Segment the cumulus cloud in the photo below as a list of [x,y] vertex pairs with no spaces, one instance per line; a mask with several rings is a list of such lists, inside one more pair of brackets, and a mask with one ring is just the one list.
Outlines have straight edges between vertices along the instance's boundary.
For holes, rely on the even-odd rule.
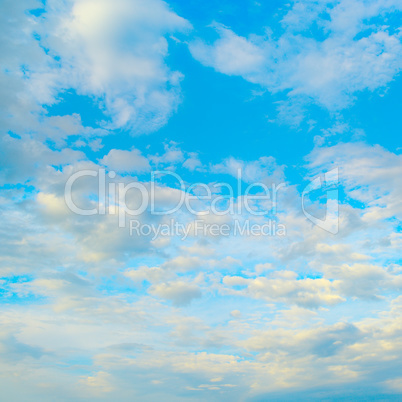
[[23,183],[31,179],[38,181],[39,176],[41,176],[45,170],[54,170],[51,166],[66,166],[87,158],[84,153],[69,148],[65,148],[59,151],[55,151],[40,141],[33,139],[28,136],[16,138],[6,134],[0,138],[1,147],[0,152],[1,157],[0,162],[1,171],[0,180],[4,183]]
[[199,170],[202,166],[202,164],[198,157],[197,153],[192,152],[190,153],[189,154],[189,158],[184,161],[183,166],[184,167],[191,171]]
[[150,170],[150,166],[148,160],[143,156],[142,156],[140,151],[136,149],[132,149],[131,151],[115,149],[113,149],[99,161],[100,163],[106,166],[110,170],[112,170],[118,173],[139,173],[144,172]]
[[366,221],[374,221],[393,216],[400,217],[402,212],[400,200],[402,196],[401,187],[399,183],[402,172],[402,157],[378,145],[370,145],[360,142],[353,143],[340,143],[331,147],[317,147],[308,157],[310,169],[314,172],[325,169],[329,170],[334,167],[339,167],[341,180],[349,196],[363,203]]
[[[192,29],[190,23],[173,12],[164,1],[158,0],[147,2],[123,0],[114,1],[104,0],[99,1],[81,0],[64,2],[57,0],[49,1],[44,5],[39,2],[26,0],[18,3],[7,1],[3,19],[7,39],[14,37],[12,41],[7,40],[2,42],[3,51],[6,55],[0,79],[3,90],[5,111],[0,118],[8,120],[13,116],[12,125],[15,130],[28,127],[35,129],[38,125],[35,114],[47,114],[42,105],[56,104],[58,94],[67,90],[75,90],[78,94],[91,96],[105,113],[105,120],[111,119],[110,128],[127,127],[135,134],[152,131],[165,124],[180,102],[180,82],[182,74],[169,68],[165,62],[168,51],[167,35]],[[40,17],[29,11],[34,9],[41,10]],[[49,129],[55,122],[49,122]],[[63,135],[68,135],[68,128]]]
[[142,266],[137,269],[129,270],[124,274],[135,282],[147,281],[153,284],[158,283],[170,278],[173,275],[169,271],[159,267],[152,267]]
[[227,158],[222,162],[212,167],[213,172],[220,173],[224,173],[240,179],[247,183],[261,182],[265,184],[272,183],[279,184],[284,181],[284,166],[279,166],[274,158],[270,156],[268,157],[264,156],[254,161],[245,161],[231,157]]
[[[268,301],[280,301],[291,304],[296,304],[300,306],[312,308],[317,308],[323,305],[334,305],[340,303],[345,300],[338,294],[335,283],[323,278],[311,279],[297,279],[297,274],[289,271],[281,271],[276,273],[277,278],[273,278],[259,277],[251,279],[237,276],[227,276],[223,278],[223,283],[231,288],[225,291],[230,294],[247,296]],[[240,291],[236,289],[240,287]]]
[[[393,13],[398,7],[398,3],[379,0],[368,3],[357,1],[343,0],[335,3],[311,1],[305,2],[294,1],[277,26],[267,27],[265,37],[251,34],[247,37],[239,36],[229,28],[217,24],[213,25],[219,37],[212,45],[198,39],[190,44],[190,50],[194,58],[224,74],[241,76],[248,81],[263,86],[273,93],[286,92],[289,100],[282,105],[287,111],[300,101],[304,103],[311,99],[320,105],[331,110],[340,110],[352,102],[356,93],[365,90],[373,91],[389,84],[402,68],[402,60],[400,56],[402,47],[400,33],[379,25],[375,28],[368,22],[373,18],[384,20],[386,15]],[[316,29],[320,39],[315,39],[310,33]]]
[[220,72],[230,75],[239,75],[252,78],[253,74],[257,74],[264,67],[265,57],[264,53],[262,49],[245,38],[238,36],[230,30],[221,25],[216,24],[215,28],[221,36],[211,47],[206,46],[202,41],[196,41],[189,46],[193,57],[208,66],[212,66]]
[[188,22],[170,10],[166,3],[159,0],[148,2],[121,0],[112,2],[108,0],[95,1],[91,0],[81,0],[63,4],[57,1],[50,3],[44,16],[46,32],[42,40],[49,48],[52,55],[60,59],[60,87],[65,88],[75,88],[79,93],[94,96],[104,103],[107,112],[112,118],[114,127],[129,126],[134,133],[154,130],[165,124],[168,118],[175,109],[180,99],[179,83],[182,76],[179,72],[171,71],[164,61],[168,51],[168,43],[164,35],[188,30],[191,26]]
[[162,298],[172,301],[173,305],[178,306],[185,306],[191,303],[192,300],[201,297],[201,292],[198,286],[188,283],[181,281],[176,282],[164,283],[151,287],[150,293]]
[[[185,159],[185,153],[179,148],[177,143],[171,141],[171,142],[164,144],[164,154],[157,154],[150,157],[151,161],[157,166],[173,166],[182,163]],[[194,158],[194,153],[189,157],[193,156]]]

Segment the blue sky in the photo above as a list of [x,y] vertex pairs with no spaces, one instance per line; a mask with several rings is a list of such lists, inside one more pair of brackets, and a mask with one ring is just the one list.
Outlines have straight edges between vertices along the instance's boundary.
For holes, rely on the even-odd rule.
[[[185,401],[344,400],[400,400],[402,392],[401,277],[402,155],[400,118],[402,81],[401,4],[398,0],[263,1],[62,0],[2,0],[0,151],[1,254],[0,261],[0,386],[6,401],[98,400]],[[153,182],[155,171],[164,171]]]

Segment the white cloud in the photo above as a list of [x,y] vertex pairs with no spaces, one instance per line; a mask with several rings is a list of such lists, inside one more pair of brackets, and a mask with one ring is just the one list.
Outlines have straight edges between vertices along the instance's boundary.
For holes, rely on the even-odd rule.
[[161,155],[157,154],[149,157],[150,159],[156,166],[163,165],[171,166],[176,165],[183,162],[185,158],[185,153],[179,148],[177,143],[171,141],[168,143],[164,144],[164,150],[165,152]]
[[343,143],[330,147],[317,147],[308,157],[310,167],[313,174],[319,171],[327,171],[334,167],[339,167],[341,184],[345,189],[350,197],[363,203],[364,221],[373,222],[392,216],[401,217],[402,209],[400,201],[402,194],[400,183],[400,178],[402,174],[402,157],[378,145],[373,146],[360,142],[355,143]]
[[[334,305],[340,303],[345,300],[338,294],[336,283],[323,278],[312,279],[308,278],[304,279],[297,279],[297,273],[289,271],[275,271],[276,278],[259,277],[251,279],[237,276],[225,276],[223,279],[223,284],[232,288],[223,290],[229,294],[241,296],[241,295],[269,301],[279,301],[291,304],[296,304],[303,307],[312,308],[316,308],[322,305]],[[241,290],[236,290],[239,286]]]
[[60,57],[59,84],[61,88],[75,88],[78,93],[94,96],[103,103],[107,112],[113,119],[112,127],[129,126],[134,133],[156,130],[165,123],[180,101],[180,91],[179,84],[182,74],[170,70],[164,62],[168,52],[168,44],[165,35],[188,30],[191,26],[188,22],[174,13],[162,0],[152,0],[147,2],[123,0],[114,1],[106,0],[78,0],[64,4],[55,0],[47,6],[44,27],[47,33],[43,40],[52,55]]
[[126,271],[125,275],[135,282],[140,282],[145,280],[153,284],[157,283],[162,282],[172,277],[172,273],[162,268],[158,267],[151,267],[143,266],[134,270],[130,270]]
[[174,282],[164,283],[157,285],[151,287],[149,291],[150,293],[162,298],[172,301],[173,305],[178,306],[185,306],[191,303],[192,299],[200,298],[202,295],[200,290],[198,286],[181,281]]
[[[151,0],[147,2],[124,0],[71,0],[67,2],[52,0],[44,5],[40,2],[25,0],[17,3],[8,1],[1,18],[5,34],[0,46],[5,55],[0,80],[2,91],[0,102],[4,106],[0,119],[7,124],[7,129],[18,131],[25,129],[38,131],[38,115],[47,115],[42,106],[56,104],[58,93],[72,89],[81,95],[88,95],[94,99],[105,114],[111,118],[110,128],[129,127],[134,134],[153,131],[165,124],[180,102],[180,82],[182,73],[170,70],[165,61],[168,51],[167,35],[192,29],[190,23],[170,10],[167,4],[160,0]],[[69,127],[63,135],[59,129],[67,123],[57,122],[54,116],[45,130],[52,130],[56,137],[69,135]],[[40,8],[45,11],[40,17],[36,17],[27,10]]]
[[395,379],[385,381],[384,384],[392,393],[402,394],[402,378],[400,377],[396,377],[398,378],[393,378]]
[[213,47],[208,47],[201,41],[196,41],[190,44],[190,50],[194,58],[195,58],[205,65],[214,67],[217,70],[225,74],[232,75],[243,75],[247,77],[257,73],[264,67],[265,58],[264,51],[259,47],[246,39],[236,35],[229,29],[217,24],[215,28],[221,37],[214,43]]
[[202,266],[202,259],[196,256],[186,256],[180,255],[168,261],[164,264],[164,267],[171,270],[181,272],[192,271]]
[[96,373],[92,376],[84,377],[79,382],[87,389],[84,391],[89,391],[97,396],[102,396],[106,393],[113,391],[114,389],[110,382],[111,377],[108,373],[100,371]]
[[106,166],[110,170],[112,170],[118,173],[139,173],[151,170],[148,160],[140,154],[142,153],[137,149],[133,149],[129,151],[125,150],[113,149],[99,161],[100,163]]
[[260,182],[266,184],[270,183],[279,184],[285,181],[283,171],[284,167],[277,165],[275,158],[269,156],[265,156],[253,161],[245,161],[231,157],[225,159],[222,163],[212,166],[212,171],[215,173],[225,173],[242,180],[247,183]]
[[0,180],[4,183],[23,183],[32,178],[36,183],[46,170],[55,170],[50,166],[65,166],[81,160],[85,160],[86,156],[82,152],[73,150],[69,148],[65,148],[60,151],[55,151],[51,149],[46,145],[39,141],[32,139],[28,136],[24,136],[21,138],[15,138],[5,133],[0,139],[0,156],[0,168],[1,166]]
[[[285,91],[293,104],[295,100],[305,103],[310,99],[331,110],[342,109],[352,102],[356,93],[365,90],[372,91],[387,86],[402,68],[402,49],[400,33],[391,31],[384,25],[377,24],[376,29],[368,22],[371,18],[382,17],[395,11],[398,6],[398,2],[378,0],[367,4],[356,0],[342,0],[337,3],[312,1],[304,2],[292,2],[289,10],[279,23],[279,27],[269,27],[265,36],[250,35],[246,37],[241,37],[229,29],[218,25],[214,26],[220,37],[212,44],[207,44],[200,40],[190,43],[190,51],[195,58],[205,65],[213,67],[218,71],[230,75],[238,75],[251,82],[262,85],[273,93]],[[317,29],[322,39],[315,39],[310,36],[313,29]],[[297,122],[298,117],[292,121]]]
[[191,152],[189,154],[189,158],[184,161],[183,166],[184,167],[191,171],[200,170],[200,169],[202,166],[202,164],[198,157],[199,156],[195,153]]

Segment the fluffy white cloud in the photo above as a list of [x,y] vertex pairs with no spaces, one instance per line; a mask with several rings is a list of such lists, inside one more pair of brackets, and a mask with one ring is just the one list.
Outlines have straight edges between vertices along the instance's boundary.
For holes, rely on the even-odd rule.
[[85,160],[86,156],[81,152],[69,148],[65,148],[60,151],[54,151],[46,145],[41,142],[26,136],[19,138],[15,138],[5,133],[0,139],[1,148],[0,149],[0,164],[1,170],[0,177],[0,181],[4,183],[23,183],[31,179],[36,182],[50,170],[56,170],[50,166],[65,166],[81,160]]
[[172,282],[159,284],[151,287],[150,293],[162,298],[172,301],[174,306],[184,306],[189,304],[193,299],[200,298],[202,295],[199,287],[193,284],[182,281],[178,281],[176,282]]
[[150,170],[150,166],[148,160],[143,156],[142,156],[140,151],[136,149],[132,149],[131,151],[115,149],[113,149],[99,161],[100,163],[106,166],[110,170],[120,173],[139,173],[144,172]]
[[[400,32],[390,30],[385,26],[378,25],[374,29],[370,24],[370,18],[383,18],[399,7],[397,1],[388,1],[378,0],[368,3],[364,3],[358,0],[342,0],[337,2],[299,1],[292,2],[289,10],[279,23],[278,29],[274,26],[267,28],[266,36],[249,35],[249,37],[241,37],[229,29],[220,25],[214,25],[220,38],[210,45],[200,40],[190,43],[190,50],[193,56],[202,63],[228,75],[238,75],[251,82],[262,85],[272,92],[287,91],[290,101],[285,109],[293,108],[302,99],[312,99],[319,104],[331,110],[341,109],[352,102],[356,92],[367,90],[373,91],[387,85],[402,68],[402,49]],[[314,39],[310,34],[315,28],[322,39]]]
[[189,154],[189,158],[184,161],[183,166],[184,167],[191,171],[200,170],[202,166],[202,164],[198,157],[197,153],[191,152]]
[[375,221],[394,216],[400,219],[402,212],[400,200],[402,196],[402,189],[400,185],[400,178],[402,174],[402,157],[378,145],[373,146],[360,142],[355,143],[343,143],[330,147],[317,147],[309,156],[309,162],[312,173],[338,167],[340,172],[340,180],[350,197],[364,203],[364,220],[368,222]]
[[238,36],[230,30],[220,25],[216,24],[214,26],[221,38],[217,40],[212,47],[205,46],[203,42],[199,40],[194,42],[190,45],[190,49],[193,56],[205,65],[212,66],[220,72],[230,75],[240,75],[251,78],[254,74],[258,74],[264,67],[265,55],[262,49],[245,38]]
[[[227,276],[223,278],[223,283],[233,289],[224,291],[234,295],[241,295],[248,296],[269,301],[280,301],[291,304],[296,304],[303,307],[316,308],[322,305],[332,305],[340,303],[345,300],[337,293],[337,282],[333,283],[327,279],[322,278],[312,279],[297,279],[297,273],[288,271],[275,272],[277,278],[258,277],[252,279],[235,276]],[[236,287],[245,288],[240,290],[235,290]]]
[[230,157],[224,160],[222,163],[212,166],[212,171],[216,173],[226,173],[247,183],[251,183],[258,182],[266,184],[271,183],[278,185],[284,182],[284,167],[277,165],[275,158],[271,157],[266,157],[264,156],[255,161],[245,161]]
[[[51,0],[45,4],[32,0],[25,0],[18,3],[7,1],[1,19],[5,34],[0,45],[3,55],[3,69],[0,75],[2,113],[0,119],[10,129],[15,131],[26,130],[42,132],[37,115],[47,115],[42,105],[51,105],[57,102],[57,94],[73,88],[78,94],[91,96],[111,120],[109,127],[129,127],[134,134],[152,131],[164,125],[180,101],[180,82],[182,74],[176,71],[171,71],[165,62],[168,51],[167,35],[177,32],[189,31],[191,24],[173,12],[165,2],[156,0],[146,2],[123,0],[114,1],[70,0],[66,2]],[[71,126],[61,134],[60,128],[69,123],[57,122],[55,116],[45,126],[44,131],[53,130],[54,138],[71,135]],[[38,17],[29,12],[34,9],[40,9],[44,12]],[[89,129],[79,130],[81,135],[90,134]]]
[[182,74],[170,70],[164,62],[168,49],[166,34],[188,30],[191,26],[188,22],[174,13],[163,1],[155,0],[147,2],[123,0],[114,1],[106,0],[80,0],[64,3],[54,0],[47,5],[47,12],[44,16],[45,22],[43,26],[45,30],[42,41],[49,49],[52,56],[60,58],[59,83],[61,88],[74,88],[78,93],[94,96],[104,104],[106,111],[113,119],[113,127],[129,126],[134,133],[154,130],[165,124],[168,118],[175,109],[180,99],[179,83]]

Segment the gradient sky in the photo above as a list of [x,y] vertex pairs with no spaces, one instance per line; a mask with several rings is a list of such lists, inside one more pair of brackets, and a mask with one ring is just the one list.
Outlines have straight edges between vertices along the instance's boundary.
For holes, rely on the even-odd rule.
[[[402,271],[401,258],[402,176],[401,135],[402,47],[401,0],[276,1],[196,0],[0,0],[1,51],[0,92],[0,251],[0,399],[6,401],[169,401],[402,400]],[[65,203],[65,184],[74,172],[104,170],[117,173],[106,184],[136,182],[149,187],[153,171],[167,171],[181,176],[186,189],[193,183],[204,183],[211,188],[221,181],[234,187],[233,197],[215,189],[215,194],[240,206],[251,183],[284,185],[278,193],[277,212],[256,216],[248,212],[227,216],[192,214],[183,207],[169,216],[153,215],[149,208],[136,218],[144,225],[168,224],[171,220],[193,228],[195,220],[234,227],[236,222],[283,224],[284,236],[188,234],[187,238],[130,234],[128,215],[120,228],[115,214],[83,216],[73,213]],[[339,226],[335,234],[313,223],[302,211],[303,190],[312,181],[331,171],[339,172],[337,190],[339,217],[328,216]],[[87,176],[73,186],[73,199],[84,209],[102,204],[96,178]],[[168,210],[184,192],[170,175],[157,180],[156,195],[158,209]],[[325,186],[305,196],[307,212],[322,219],[333,198]],[[198,212],[208,207],[201,194],[194,191]],[[126,196],[131,207],[140,201],[137,192]],[[242,170],[241,190],[235,176]],[[106,198],[107,213],[114,201]]]

